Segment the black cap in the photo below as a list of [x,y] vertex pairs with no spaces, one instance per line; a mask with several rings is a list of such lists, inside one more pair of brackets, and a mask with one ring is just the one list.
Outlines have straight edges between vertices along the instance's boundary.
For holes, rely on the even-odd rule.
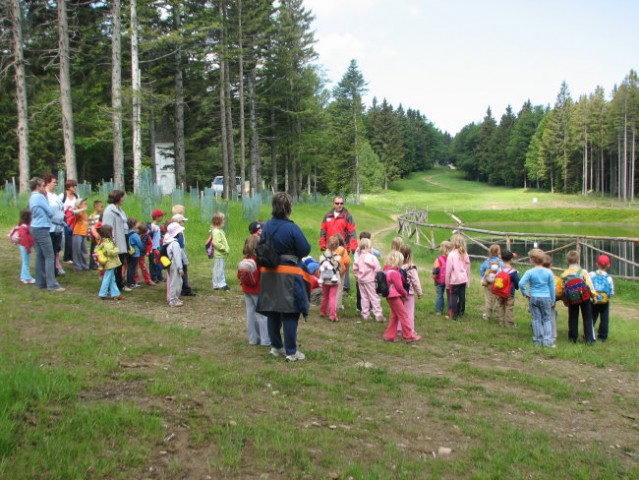
[[261,224],[263,223],[255,221],[251,223],[248,228],[250,234],[254,234],[261,230],[263,225]]

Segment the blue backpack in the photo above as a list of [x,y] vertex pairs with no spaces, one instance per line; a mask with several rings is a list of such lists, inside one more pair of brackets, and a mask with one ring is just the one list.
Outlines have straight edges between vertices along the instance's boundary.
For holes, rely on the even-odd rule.
[[609,281],[609,275],[605,272],[597,271],[592,278],[593,285],[598,295],[598,300],[602,303],[606,303],[610,297],[611,291],[611,287]]

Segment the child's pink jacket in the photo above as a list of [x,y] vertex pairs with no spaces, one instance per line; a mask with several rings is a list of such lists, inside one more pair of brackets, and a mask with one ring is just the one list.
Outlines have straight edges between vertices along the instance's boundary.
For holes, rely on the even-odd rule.
[[370,283],[375,281],[375,273],[381,270],[381,267],[379,261],[376,256],[369,251],[361,251],[357,260],[353,266],[353,272],[359,283]]
[[461,256],[458,250],[456,249],[450,252],[447,258],[445,283],[447,288],[454,285],[466,284],[468,288],[470,281],[470,260],[468,255]]
[[387,298],[394,298],[398,297],[402,298],[407,296],[408,292],[404,289],[401,275],[398,268],[387,265],[384,269],[387,278],[387,282],[389,287],[389,293]]

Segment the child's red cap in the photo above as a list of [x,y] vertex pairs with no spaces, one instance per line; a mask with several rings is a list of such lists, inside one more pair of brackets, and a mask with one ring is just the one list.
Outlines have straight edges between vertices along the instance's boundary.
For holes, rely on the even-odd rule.
[[166,215],[166,213],[159,209],[157,209],[152,212],[151,217],[155,219],[156,218]]
[[607,255],[603,254],[597,258],[597,265],[604,267],[606,267],[610,266],[610,259]]

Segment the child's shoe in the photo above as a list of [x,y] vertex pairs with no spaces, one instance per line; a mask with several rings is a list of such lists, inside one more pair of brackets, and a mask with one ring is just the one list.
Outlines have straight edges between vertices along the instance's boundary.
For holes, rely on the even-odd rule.
[[418,341],[421,340],[422,337],[420,335],[416,335],[413,337],[408,339],[404,339],[405,343],[413,343]]
[[290,355],[286,355],[286,361],[288,362],[292,362],[305,359],[305,355],[301,352],[299,350],[294,354]]

